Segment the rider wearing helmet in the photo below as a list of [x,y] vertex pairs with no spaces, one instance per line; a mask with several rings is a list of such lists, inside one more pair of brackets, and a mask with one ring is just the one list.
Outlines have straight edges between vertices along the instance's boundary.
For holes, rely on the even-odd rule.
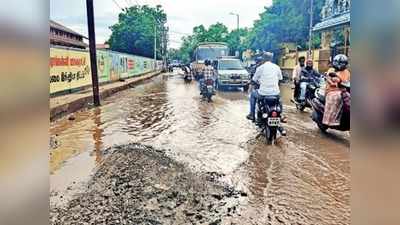
[[350,71],[347,69],[348,65],[348,59],[346,55],[340,54],[334,57],[332,64],[333,68],[329,69],[327,73],[326,79],[327,83],[326,90],[326,95],[325,110],[323,120],[323,124],[330,126],[340,126],[340,115],[342,103],[342,94],[341,96],[342,91],[338,85],[342,82],[346,82],[350,81]]

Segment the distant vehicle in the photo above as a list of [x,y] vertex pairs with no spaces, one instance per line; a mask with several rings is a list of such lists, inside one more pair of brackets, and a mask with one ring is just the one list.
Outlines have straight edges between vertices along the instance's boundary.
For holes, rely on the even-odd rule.
[[217,71],[217,82],[216,84],[218,89],[221,89],[225,87],[236,87],[243,88],[247,92],[249,88],[250,80],[250,76],[248,71],[244,67],[242,63],[239,59],[231,57],[222,57],[217,60],[215,65],[214,65]]
[[191,65],[194,73],[195,78],[197,79],[198,77],[202,72],[204,67],[204,62],[207,58],[208,59],[212,61],[216,60],[220,57],[227,56],[229,55],[229,48],[227,44],[228,43],[218,42],[203,42],[198,45],[194,52],[194,60]]

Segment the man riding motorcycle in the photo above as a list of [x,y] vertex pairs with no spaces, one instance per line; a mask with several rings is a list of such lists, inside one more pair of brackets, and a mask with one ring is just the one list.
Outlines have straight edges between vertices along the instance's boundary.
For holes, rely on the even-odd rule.
[[342,82],[346,82],[350,81],[350,72],[347,68],[348,64],[348,57],[342,54],[338,54],[340,55],[335,56],[332,63],[333,69],[328,70],[326,78],[327,85],[326,86],[326,94],[325,107],[323,119],[323,124],[329,126],[340,126],[340,113],[342,109],[343,102],[342,98],[342,94],[343,90],[338,86]]
[[211,60],[207,60],[209,59],[205,60],[205,67],[204,67],[202,75],[200,76],[199,83],[200,94],[202,94],[203,87],[204,85],[204,81],[208,79],[212,79],[214,82],[215,84],[216,76],[216,72],[214,68],[213,68],[211,64]]
[[299,80],[300,82],[300,94],[298,98],[298,101],[301,102],[305,100],[306,94],[307,86],[309,83],[318,82],[320,75],[317,71],[313,69],[313,61],[310,59],[308,59],[306,63],[306,64],[305,68],[301,71]]
[[292,79],[293,81],[295,86],[293,98],[296,99],[299,97],[300,87],[300,77],[301,73],[305,66],[305,58],[306,57],[302,56],[298,58],[298,63],[294,69],[293,68]]
[[[260,66],[257,68],[252,80],[253,83],[257,83],[259,86],[258,90],[253,89],[250,96],[250,113],[246,118],[250,120],[255,121],[255,112],[257,99],[261,97],[277,97],[280,99],[279,81],[283,79],[282,72],[279,66],[273,63],[272,64],[273,54],[268,52],[262,55],[263,59]],[[282,135],[286,135],[286,131],[281,127],[279,129]],[[281,109],[283,109],[281,102],[280,104]]]

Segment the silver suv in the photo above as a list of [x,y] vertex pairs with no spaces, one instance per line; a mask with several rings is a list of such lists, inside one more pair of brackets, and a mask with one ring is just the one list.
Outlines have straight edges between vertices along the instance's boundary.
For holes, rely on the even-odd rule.
[[242,63],[239,59],[235,58],[221,58],[216,61],[215,67],[218,75],[216,84],[218,89],[221,89],[225,87],[236,87],[243,88],[245,92],[249,89],[250,77],[248,71],[244,67]]

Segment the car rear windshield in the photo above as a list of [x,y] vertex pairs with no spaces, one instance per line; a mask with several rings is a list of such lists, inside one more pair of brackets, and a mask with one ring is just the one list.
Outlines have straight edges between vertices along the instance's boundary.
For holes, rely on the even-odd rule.
[[219,70],[243,70],[243,67],[240,61],[238,60],[220,60],[218,64]]

